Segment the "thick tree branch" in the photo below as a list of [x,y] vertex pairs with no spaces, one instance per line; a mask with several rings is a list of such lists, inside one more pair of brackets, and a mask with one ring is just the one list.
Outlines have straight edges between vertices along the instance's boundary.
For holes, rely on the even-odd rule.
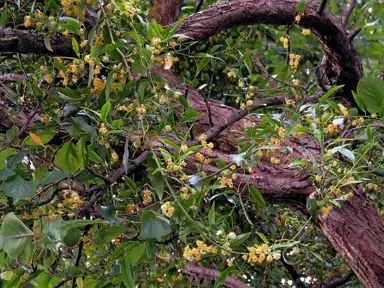
[[[295,7],[298,1],[292,0],[280,0],[271,2],[263,0],[242,0],[238,1],[232,1],[228,3],[215,5],[201,12],[188,17],[179,27],[176,32],[190,37],[196,40],[202,40],[218,33],[221,29],[235,25],[263,24],[284,25],[292,24],[297,13]],[[358,82],[363,74],[363,70],[360,58],[358,57],[354,48],[348,41],[347,35],[340,23],[326,8],[321,16],[317,14],[318,4],[312,1],[308,3],[299,23],[302,27],[310,29],[317,38],[322,46],[331,68],[327,75],[331,83],[336,82],[340,84],[345,84],[346,91],[351,101],[354,101],[350,91],[355,89]]]
[[4,74],[0,75],[0,81],[25,81],[29,78],[25,75],[16,74],[12,73],[8,73],[10,74]]
[[76,57],[76,55],[72,48],[71,39],[70,37],[66,37],[59,35],[51,35],[50,40],[51,46],[53,51],[49,51],[44,44],[44,34],[36,32],[32,30],[4,29],[0,29],[0,53],[4,52],[17,53],[27,54],[28,53],[32,53],[44,55],[59,56],[67,56]]

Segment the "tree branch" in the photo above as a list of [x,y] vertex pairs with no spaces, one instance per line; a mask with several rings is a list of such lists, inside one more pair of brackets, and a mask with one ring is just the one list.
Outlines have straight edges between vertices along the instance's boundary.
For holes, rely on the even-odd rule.
[[349,281],[354,275],[353,271],[351,271],[341,279],[335,281],[325,286],[324,288],[336,288],[342,285],[343,285]]
[[0,75],[0,81],[25,81],[29,78],[25,75],[16,74],[12,73],[8,73],[10,74],[4,74]]
[[356,2],[356,0],[350,0],[350,1],[347,8],[344,13],[342,17],[342,25],[345,29],[347,27],[349,20],[350,17],[355,6]]
[[327,0],[322,0],[320,4],[320,5],[317,10],[317,14],[321,16],[325,8],[326,8]]
[[[219,276],[220,275],[220,271],[219,271],[212,269],[199,266],[191,262],[188,262],[186,267],[187,271],[188,274],[197,276],[198,277],[203,278],[207,278],[212,280],[216,280]],[[236,278],[229,276],[223,281],[223,283],[222,284],[227,287],[234,288],[247,288],[251,287]]]

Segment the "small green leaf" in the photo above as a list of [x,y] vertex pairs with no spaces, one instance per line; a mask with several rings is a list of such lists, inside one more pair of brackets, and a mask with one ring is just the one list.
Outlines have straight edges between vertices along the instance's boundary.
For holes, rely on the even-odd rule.
[[230,247],[235,247],[240,245],[246,241],[249,237],[252,234],[249,232],[247,233],[246,233],[238,235],[233,239],[231,239],[229,243],[230,243]]
[[312,217],[315,221],[316,220],[318,211],[317,206],[317,201],[314,199],[308,199],[306,204],[306,208],[308,212]]
[[72,37],[72,47],[78,57],[80,57],[79,45],[78,44],[77,39],[76,41],[75,37]]
[[135,288],[135,284],[130,266],[124,258],[124,261],[122,261],[121,268],[121,277],[126,288]]
[[83,137],[81,137],[77,143],[77,149],[79,162],[79,166],[81,169],[85,169],[87,167],[88,161],[88,151],[85,142],[85,138]]
[[45,34],[44,37],[44,44],[47,49],[48,50],[52,52],[53,52],[53,50],[51,46],[50,38],[50,34]]
[[105,122],[110,112],[111,108],[111,103],[109,99],[103,106],[101,109],[101,114],[100,118]]
[[65,236],[63,237],[62,238],[62,243],[67,247],[72,247],[76,245],[79,241],[82,235],[80,231],[76,228],[72,228],[67,231]]
[[154,187],[157,194],[160,200],[162,199],[164,190],[164,180],[162,175],[160,171],[158,171],[158,167],[156,162],[154,158],[150,157],[147,161],[147,167],[148,176],[151,181],[152,186]]
[[200,113],[192,109],[187,109],[187,110],[183,116],[180,123],[186,123],[184,122],[194,121],[200,118]]
[[357,89],[357,94],[360,101],[366,106],[368,111],[372,114],[378,112],[384,101],[384,80],[375,77],[371,75],[365,75],[359,82]]
[[57,182],[64,179],[70,175],[66,172],[64,171],[60,171],[54,170],[56,171],[50,171],[42,178],[38,180],[36,184],[38,186],[42,186],[51,183]]
[[123,162],[123,166],[125,174],[128,174],[129,164],[129,146],[128,139],[127,137],[124,147]]
[[328,91],[319,99],[319,103],[322,104],[326,102],[330,96],[332,96],[334,92],[335,92],[340,89],[344,87],[344,85],[341,85],[334,87]]
[[303,13],[305,11],[306,3],[305,1],[301,1],[297,3],[295,9],[296,7],[296,11],[299,13]]
[[4,217],[0,230],[0,247],[7,253],[10,258],[15,258],[19,256],[23,252],[25,247],[33,240],[34,234],[28,227],[21,222],[13,212],[11,212]]
[[150,212],[148,212],[152,215],[143,215],[143,223],[141,228],[140,237],[147,239],[153,239],[162,237],[169,234],[172,231],[170,225],[164,221],[159,219],[155,219],[153,214]]
[[105,244],[111,241],[125,232],[126,229],[123,227],[115,226],[111,226],[113,227],[104,227],[98,230],[97,231],[94,237],[94,244],[96,245],[100,245]]
[[266,206],[265,202],[262,195],[259,190],[255,187],[251,185],[249,187],[252,197],[257,205],[258,205],[262,208],[265,208]]
[[209,211],[208,216],[209,223],[212,225],[215,223],[215,203],[214,201]]
[[75,266],[69,266],[69,267],[62,271],[62,276],[65,277],[72,278],[80,276],[83,274],[83,271],[79,268]]
[[5,180],[10,177],[16,174],[14,171],[8,168],[5,168],[0,170],[0,181]]
[[265,235],[264,234],[260,232],[256,232],[257,235],[262,239],[264,243],[268,244],[269,242]]
[[18,176],[15,177],[8,180],[3,183],[3,187],[2,187],[6,195],[13,198],[15,204],[16,203],[21,199],[30,198],[35,195],[37,187],[32,182],[25,180],[18,175]]
[[220,287],[220,286],[225,280],[229,275],[231,272],[233,268],[234,267],[227,267],[226,269],[221,272],[219,276],[216,280],[214,284],[214,288],[216,288]]
[[68,141],[62,146],[56,154],[54,160],[54,164],[58,166],[60,168],[70,173],[73,173],[79,170],[80,166],[80,161],[78,153],[78,149],[72,141]]

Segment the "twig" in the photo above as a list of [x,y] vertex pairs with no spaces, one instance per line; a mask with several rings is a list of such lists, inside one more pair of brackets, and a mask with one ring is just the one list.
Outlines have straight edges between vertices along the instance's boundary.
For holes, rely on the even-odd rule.
[[317,10],[317,14],[319,15],[323,15],[322,14],[326,6],[327,2],[327,0],[322,0],[321,4],[320,5]]
[[256,53],[255,52],[252,56],[253,63],[254,63],[258,71],[263,74],[266,78],[271,80],[272,81],[268,81],[271,87],[275,89],[278,89],[278,86],[275,79],[271,76],[270,75],[266,69],[262,64],[260,60],[260,59]]
[[58,288],[62,286],[67,282],[72,279],[70,278],[66,278],[68,279],[64,279],[59,282],[54,286],[52,287],[54,288]]
[[340,286],[346,283],[351,279],[354,274],[353,271],[350,271],[346,276],[341,279],[335,281],[329,284],[324,286],[326,288],[335,288]]
[[353,29],[349,32],[347,37],[348,37],[349,42],[353,42],[352,41],[362,29],[361,27],[357,27]]
[[0,80],[3,81],[26,81],[28,78],[28,76],[24,75],[17,74],[11,73],[7,74],[4,74],[0,75]]
[[[79,266],[82,254],[83,243],[82,239],[79,244],[78,250],[78,254],[75,262],[75,266],[77,267]],[[72,280],[72,288],[75,288],[76,284],[76,280],[75,276]]]
[[199,0],[199,1],[195,9],[194,13],[200,12],[198,11],[200,10],[202,5],[204,1],[205,0]]
[[302,288],[306,288],[306,287],[302,281],[300,280],[300,276],[294,267],[288,263],[286,261],[283,256],[282,254],[280,260],[285,268],[291,276],[293,280],[298,286],[298,287]]
[[354,8],[356,3],[356,0],[350,0],[350,1],[347,8],[344,13],[342,17],[342,25],[345,29],[349,21],[349,19]]
[[38,113],[39,109],[40,108],[43,101],[48,97],[48,93],[45,94],[45,95],[38,104],[32,112],[24,125],[19,131],[14,138],[7,142],[0,148],[0,152],[6,149],[7,148],[17,140],[27,129],[29,125],[29,124],[37,113]]
[[[190,262],[188,262],[186,266],[187,274],[193,275],[193,276],[201,278],[207,278],[212,280],[216,280],[220,275],[220,271],[196,265]],[[249,288],[250,286],[235,278],[230,276],[226,276],[228,277],[222,283],[225,287],[240,288]]]

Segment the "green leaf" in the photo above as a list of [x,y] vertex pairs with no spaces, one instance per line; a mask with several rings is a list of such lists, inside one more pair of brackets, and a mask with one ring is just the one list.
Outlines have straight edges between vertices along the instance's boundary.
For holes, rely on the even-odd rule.
[[125,287],[130,288],[135,288],[135,284],[130,266],[127,262],[125,258],[121,265],[121,276]]
[[229,243],[230,243],[230,247],[235,247],[240,245],[246,241],[249,237],[252,234],[249,232],[247,233],[241,234],[236,236],[235,238],[230,240]]
[[78,44],[77,39],[76,41],[75,37],[72,37],[72,47],[78,57],[80,57],[79,45]]
[[[40,133],[36,133],[36,134],[41,140],[43,144],[45,144],[49,142],[57,133],[57,132],[54,127],[51,129],[47,129]],[[30,137],[32,136],[29,136],[25,138],[24,143],[28,145],[39,145]]]
[[105,244],[109,242],[119,236],[123,233],[124,233],[126,229],[123,227],[115,226],[111,226],[113,227],[104,227],[98,230],[97,231],[94,237],[94,244],[96,245],[100,245]]
[[187,109],[182,118],[180,123],[186,123],[184,122],[194,121],[200,118],[200,113],[199,112],[192,109]]
[[105,122],[109,114],[111,109],[111,104],[109,99],[103,106],[101,109],[101,113],[100,118]]
[[215,223],[215,203],[214,201],[209,211],[208,216],[209,223],[212,225]]
[[77,277],[83,275],[83,271],[79,268],[75,266],[69,266],[69,267],[64,270],[63,270],[61,275],[64,277],[72,278]]
[[53,52],[53,50],[51,46],[50,39],[50,34],[45,34],[44,37],[44,44],[47,49],[48,50],[52,52]]
[[305,1],[301,1],[297,3],[295,9],[296,7],[296,11],[299,13],[303,13],[305,11],[306,3]]
[[15,177],[8,180],[3,183],[3,187],[2,187],[6,195],[13,198],[15,204],[16,203],[21,199],[30,198],[35,195],[37,187],[32,182],[25,180],[18,175],[18,176]]
[[75,228],[72,228],[67,231],[65,236],[63,237],[62,238],[62,243],[67,247],[72,247],[76,245],[79,241],[82,235],[79,229]]
[[151,215],[147,215],[143,214],[143,218],[144,218],[141,229],[140,236],[141,237],[147,239],[153,239],[162,237],[169,234],[172,231],[170,225],[164,221],[159,219],[155,219],[153,213],[152,213],[148,211]]
[[256,232],[257,235],[262,239],[264,243],[268,244],[269,242],[265,235],[264,234],[260,232]]
[[123,166],[125,174],[128,174],[129,164],[129,148],[128,137],[127,137],[124,147],[123,162]]
[[34,234],[30,229],[19,220],[13,212],[11,212],[4,217],[3,222],[0,229],[0,247],[7,253],[10,258],[15,258],[19,256],[23,251],[26,246],[33,240]]
[[197,66],[196,71],[195,77],[196,77],[200,74],[201,70],[207,66],[210,61],[210,58],[202,58]]
[[337,151],[342,154],[346,157],[352,162],[355,162],[355,157],[354,153],[350,150],[345,148],[342,148]]
[[50,171],[42,178],[38,180],[36,184],[38,186],[42,186],[51,183],[57,182],[64,179],[70,175],[66,172],[64,171],[60,171],[54,170],[56,171]]
[[244,63],[248,70],[249,74],[252,74],[252,66],[253,66],[251,58],[252,51],[248,51],[244,53],[243,58]]
[[5,168],[0,170],[0,181],[5,180],[9,177],[15,175],[16,173],[12,170],[8,168]]
[[340,89],[344,87],[344,85],[340,85],[335,87],[334,87],[328,91],[319,99],[319,103],[322,104],[326,102],[331,95],[333,95],[333,93]]
[[372,114],[378,112],[384,101],[384,80],[375,77],[370,75],[365,75],[359,82],[357,89],[357,93],[359,100],[363,102],[367,108],[368,111]]
[[318,211],[317,206],[317,201],[314,199],[308,199],[307,203],[306,204],[306,208],[308,212],[312,217],[315,221],[316,220]]
[[219,276],[216,280],[214,284],[214,288],[216,288],[220,287],[220,286],[225,280],[229,275],[230,273],[233,269],[233,267],[227,267],[226,269],[221,272]]
[[156,162],[154,158],[150,157],[147,161],[147,167],[148,176],[150,180],[153,187],[154,187],[157,194],[160,200],[162,199],[164,190],[164,180],[162,175],[160,171],[158,171],[158,167]]
[[262,195],[259,190],[255,187],[251,185],[249,187],[252,197],[257,205],[258,205],[262,208],[265,208],[266,206],[265,202]]
[[88,161],[88,151],[85,142],[85,138],[83,137],[81,137],[77,143],[77,149],[79,162],[79,166],[81,169],[85,169],[87,167]]
[[17,150],[13,148],[7,148],[0,152],[0,169],[2,169],[6,168],[6,159],[10,156],[17,154]]
[[60,168],[70,173],[74,173],[79,170],[80,166],[80,161],[77,148],[73,142],[72,141],[68,141],[62,146],[56,154],[54,160],[54,164],[58,166]]
[[63,221],[60,225],[61,229],[64,229],[69,230],[73,228],[77,228],[82,227],[87,225],[102,224],[108,224],[108,221],[103,220],[99,219],[95,220],[79,219],[75,219],[73,220]]

